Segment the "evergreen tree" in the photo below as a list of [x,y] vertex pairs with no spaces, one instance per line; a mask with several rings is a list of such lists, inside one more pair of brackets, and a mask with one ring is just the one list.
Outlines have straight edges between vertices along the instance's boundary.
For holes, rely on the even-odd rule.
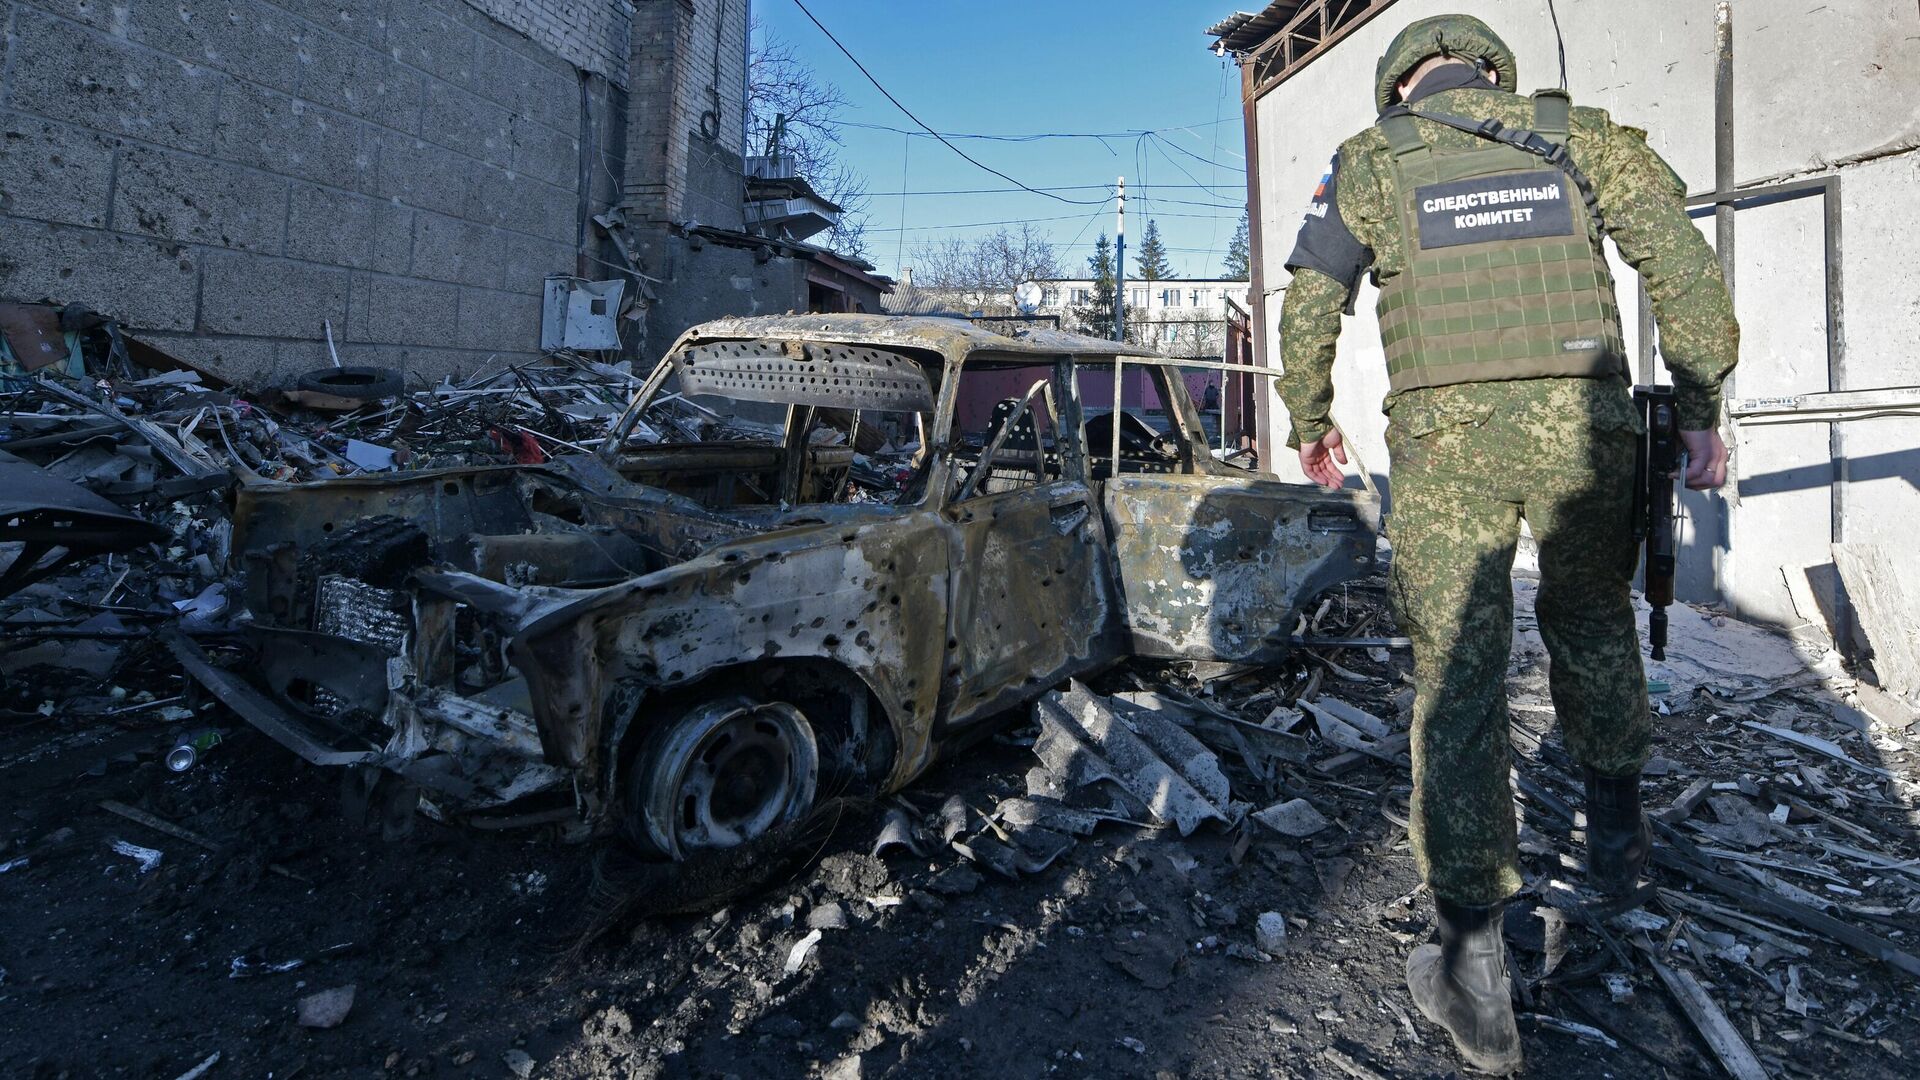
[[1177,277],[1173,272],[1155,221],[1149,218],[1137,258],[1138,277],[1150,282]]
[[1223,261],[1223,278],[1244,281],[1250,280],[1250,248],[1248,211],[1244,210],[1231,239]]
[[1090,302],[1074,305],[1070,309],[1071,316],[1080,332],[1096,336],[1110,336],[1113,328],[1115,290],[1113,245],[1103,231],[1096,241],[1094,253],[1087,260],[1089,275],[1093,282],[1093,295]]

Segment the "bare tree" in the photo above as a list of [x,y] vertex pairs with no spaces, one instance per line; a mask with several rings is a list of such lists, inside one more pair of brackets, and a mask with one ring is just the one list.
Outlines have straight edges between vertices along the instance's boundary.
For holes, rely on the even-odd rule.
[[1176,357],[1220,357],[1224,352],[1225,318],[1195,310],[1177,312],[1164,311],[1152,327],[1153,331],[1149,343],[1168,355]]
[[966,309],[1006,308],[992,313],[1011,313],[1013,288],[1024,281],[1065,276],[1052,242],[1029,223],[1022,223],[1016,231],[1000,226],[996,231],[968,238],[952,238],[923,246],[916,255],[915,286],[945,291]]
[[748,150],[750,154],[778,153],[794,157],[799,173],[818,193],[841,208],[840,221],[827,235],[827,246],[845,256],[865,258],[866,179],[841,160],[843,145],[838,124],[847,102],[837,86],[819,77],[788,42],[755,19],[751,28],[752,45],[748,75]]

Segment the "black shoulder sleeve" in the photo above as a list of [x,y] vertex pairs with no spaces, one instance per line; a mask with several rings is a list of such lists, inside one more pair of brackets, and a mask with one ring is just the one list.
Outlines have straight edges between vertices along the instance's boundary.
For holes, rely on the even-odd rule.
[[1361,276],[1373,261],[1373,251],[1353,236],[1341,217],[1336,197],[1340,159],[1336,152],[1314,192],[1297,237],[1295,248],[1284,264],[1288,270],[1313,269],[1345,284],[1348,288],[1347,311],[1352,314],[1354,294]]

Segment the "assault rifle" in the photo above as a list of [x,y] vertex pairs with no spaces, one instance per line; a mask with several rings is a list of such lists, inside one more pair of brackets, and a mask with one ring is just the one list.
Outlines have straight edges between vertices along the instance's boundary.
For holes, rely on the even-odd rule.
[[1652,386],[1633,388],[1633,400],[1645,423],[1646,433],[1637,446],[1633,524],[1635,541],[1644,545],[1643,592],[1652,609],[1649,618],[1650,654],[1654,660],[1664,660],[1668,626],[1667,607],[1673,602],[1676,554],[1674,482],[1679,473],[1681,448],[1673,388]]

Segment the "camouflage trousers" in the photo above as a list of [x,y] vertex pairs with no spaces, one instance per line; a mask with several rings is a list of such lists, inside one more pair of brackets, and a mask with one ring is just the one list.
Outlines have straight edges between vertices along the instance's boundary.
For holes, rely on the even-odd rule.
[[1419,868],[1435,894],[1459,904],[1482,905],[1503,900],[1520,889],[1505,682],[1510,656],[1513,598],[1510,574],[1523,518],[1541,549],[1537,617],[1550,660],[1550,694],[1569,749],[1581,763],[1611,776],[1633,773],[1644,765],[1650,742],[1650,717],[1629,590],[1637,558],[1629,520],[1636,435],[1642,426],[1622,382],[1608,379],[1536,379],[1421,389],[1399,395],[1390,412],[1392,597],[1400,624],[1412,640],[1416,685],[1411,734],[1413,781],[1411,838]]

